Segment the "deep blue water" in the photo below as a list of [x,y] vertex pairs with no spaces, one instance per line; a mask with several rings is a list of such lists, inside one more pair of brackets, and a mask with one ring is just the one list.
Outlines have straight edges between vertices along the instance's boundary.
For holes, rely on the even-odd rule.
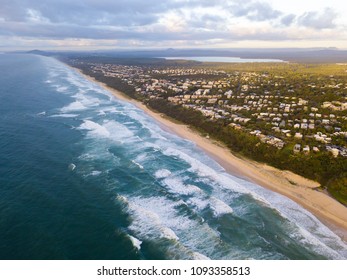
[[215,162],[190,142],[165,131],[150,117],[132,105],[114,98],[109,92],[94,84],[55,59],[30,55],[0,55],[0,259],[203,259],[347,259],[347,245],[312,215],[292,201],[258,186],[228,174]]

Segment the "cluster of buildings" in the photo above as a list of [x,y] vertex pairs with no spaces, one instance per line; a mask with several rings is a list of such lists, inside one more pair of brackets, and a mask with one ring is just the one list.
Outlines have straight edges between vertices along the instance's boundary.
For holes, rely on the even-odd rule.
[[149,74],[157,74],[169,76],[173,77],[176,76],[201,75],[217,75],[226,74],[226,72],[221,70],[216,70],[200,68],[201,69],[183,68],[173,68],[169,67],[171,68],[150,69],[148,71]]
[[[340,80],[335,77],[323,82],[309,80],[308,84],[299,84],[282,76],[266,73],[244,72],[233,71],[229,73],[217,70],[172,67],[172,68],[130,66],[122,65],[90,63],[91,70],[96,73],[101,73],[106,76],[119,78],[125,83],[134,87],[137,94],[149,99],[164,99],[174,104],[183,106],[192,110],[200,111],[204,117],[214,120],[223,119],[230,127],[247,132],[259,138],[263,142],[281,149],[286,145],[293,145],[293,153],[301,153],[308,154],[312,152],[329,151],[335,156],[347,156],[347,80]],[[324,95],[327,90],[339,91],[335,100],[325,100]]]

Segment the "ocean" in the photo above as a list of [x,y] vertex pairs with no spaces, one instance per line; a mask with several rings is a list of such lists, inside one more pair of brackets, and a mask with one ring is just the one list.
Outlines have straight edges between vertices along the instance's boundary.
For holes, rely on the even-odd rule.
[[347,259],[347,245],[336,235],[306,210],[287,198],[225,172],[223,168],[191,142],[166,131],[155,120],[133,105],[117,99],[109,92],[53,58],[30,55],[0,55],[0,259],[246,259]]

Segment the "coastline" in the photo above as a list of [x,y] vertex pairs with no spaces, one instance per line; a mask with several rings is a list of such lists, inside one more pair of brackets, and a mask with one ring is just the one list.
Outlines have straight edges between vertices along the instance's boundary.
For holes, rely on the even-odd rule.
[[205,152],[215,160],[230,174],[257,184],[265,188],[283,195],[294,201],[313,214],[324,224],[338,235],[347,243],[347,208],[325,193],[316,189],[320,184],[288,171],[280,170],[265,164],[259,163],[248,159],[237,157],[227,148],[221,143],[204,137],[184,124],[178,123],[171,120],[163,114],[153,111],[139,101],[133,99],[121,92],[83,73],[80,69],[72,67],[68,65],[72,69],[78,72],[91,82],[96,83],[112,93],[118,99],[131,103],[148,114],[156,120],[164,130],[171,132],[195,143],[199,148]]

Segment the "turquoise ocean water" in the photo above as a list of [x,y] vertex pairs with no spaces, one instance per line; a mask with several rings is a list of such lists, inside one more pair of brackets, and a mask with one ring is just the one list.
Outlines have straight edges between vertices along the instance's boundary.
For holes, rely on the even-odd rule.
[[347,259],[347,245],[312,215],[291,200],[236,177],[228,174],[215,162],[190,142],[162,130],[156,121],[132,105],[114,98],[110,93],[54,59],[30,55],[0,55],[0,259],[241,259]]

